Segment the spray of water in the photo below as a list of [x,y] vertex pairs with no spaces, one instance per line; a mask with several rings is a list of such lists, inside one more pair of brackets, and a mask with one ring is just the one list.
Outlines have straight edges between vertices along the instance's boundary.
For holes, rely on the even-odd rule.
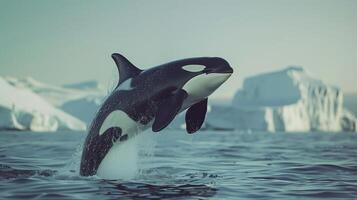
[[[156,144],[155,139],[155,134],[148,130],[125,142],[122,142],[113,146],[110,152],[112,155],[109,156],[107,161],[111,163],[109,164],[103,165],[104,167],[98,169],[97,175],[91,178],[96,178],[114,180],[131,180],[135,178],[139,178],[143,175],[143,171],[147,168],[146,164],[148,163],[154,152],[154,148]],[[80,162],[83,148],[83,144],[78,144],[75,150],[70,159],[67,163],[55,176],[72,177],[78,177],[79,174]]]
[[100,177],[106,179],[125,179],[123,180],[131,179],[135,176],[138,169],[137,162],[138,158],[137,139],[138,138],[134,138],[130,140],[122,143],[115,144],[107,154],[105,158],[102,162],[98,169],[97,174]]
[[149,140],[147,132],[145,132],[125,142],[122,142],[114,145],[111,149],[107,154],[105,158],[102,162],[98,169],[97,174],[100,178],[112,180],[130,180],[135,178],[138,174],[140,170],[139,165],[139,160],[141,156],[147,156],[151,154],[147,152],[152,150],[149,148],[141,148],[142,146],[146,146],[151,143],[146,142]]

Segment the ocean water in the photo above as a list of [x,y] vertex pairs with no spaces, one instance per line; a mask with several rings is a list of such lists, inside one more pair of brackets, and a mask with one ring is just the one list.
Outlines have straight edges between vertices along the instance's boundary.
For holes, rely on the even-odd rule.
[[0,132],[0,199],[136,199],[288,199],[320,199],[333,198],[357,199],[357,134],[349,133],[276,133],[225,131],[201,131],[193,135],[189,135],[182,131],[165,130],[159,133],[146,132],[133,143],[127,156],[122,158],[124,164],[116,169],[132,175],[119,180],[104,180],[98,177],[81,177],[78,170],[82,145],[86,133],[82,132],[34,133],[32,132]]

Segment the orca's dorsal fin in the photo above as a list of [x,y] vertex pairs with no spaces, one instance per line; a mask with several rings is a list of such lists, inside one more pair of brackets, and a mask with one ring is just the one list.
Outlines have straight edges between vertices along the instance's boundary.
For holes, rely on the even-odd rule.
[[141,73],[142,70],[141,70],[135,66],[127,59],[122,55],[117,53],[113,53],[112,56],[113,59],[117,66],[119,74],[119,79],[118,86],[123,82],[128,79],[136,76]]

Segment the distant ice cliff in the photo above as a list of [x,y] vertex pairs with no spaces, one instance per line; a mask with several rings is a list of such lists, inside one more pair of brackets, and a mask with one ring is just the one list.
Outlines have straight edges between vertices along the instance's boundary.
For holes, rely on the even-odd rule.
[[68,84],[63,86],[56,86],[40,82],[30,77],[22,78],[6,77],[7,82],[13,86],[17,88],[21,88],[29,90],[35,93],[54,106],[71,115],[81,120],[88,125],[92,120],[106,93],[103,86],[96,81],[89,81],[72,84]]
[[86,130],[86,124],[72,116],[56,108],[31,90],[24,87],[15,86],[0,76],[0,89],[1,93],[0,100],[0,129],[22,130],[41,131],[71,130]]
[[211,111],[207,117],[207,126],[215,128],[224,128],[250,130],[271,131],[301,132],[312,131],[356,131],[356,126],[357,120],[352,114],[344,109],[343,104],[343,93],[339,88],[326,84],[320,80],[313,78],[300,67],[289,67],[283,70],[259,75],[244,79],[243,88],[236,93],[230,107],[213,106]]

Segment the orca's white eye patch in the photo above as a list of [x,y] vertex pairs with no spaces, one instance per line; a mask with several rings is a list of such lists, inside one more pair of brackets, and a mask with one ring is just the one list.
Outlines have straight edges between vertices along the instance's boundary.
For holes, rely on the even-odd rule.
[[200,72],[205,69],[205,66],[203,65],[186,65],[181,68],[183,69],[190,72]]

